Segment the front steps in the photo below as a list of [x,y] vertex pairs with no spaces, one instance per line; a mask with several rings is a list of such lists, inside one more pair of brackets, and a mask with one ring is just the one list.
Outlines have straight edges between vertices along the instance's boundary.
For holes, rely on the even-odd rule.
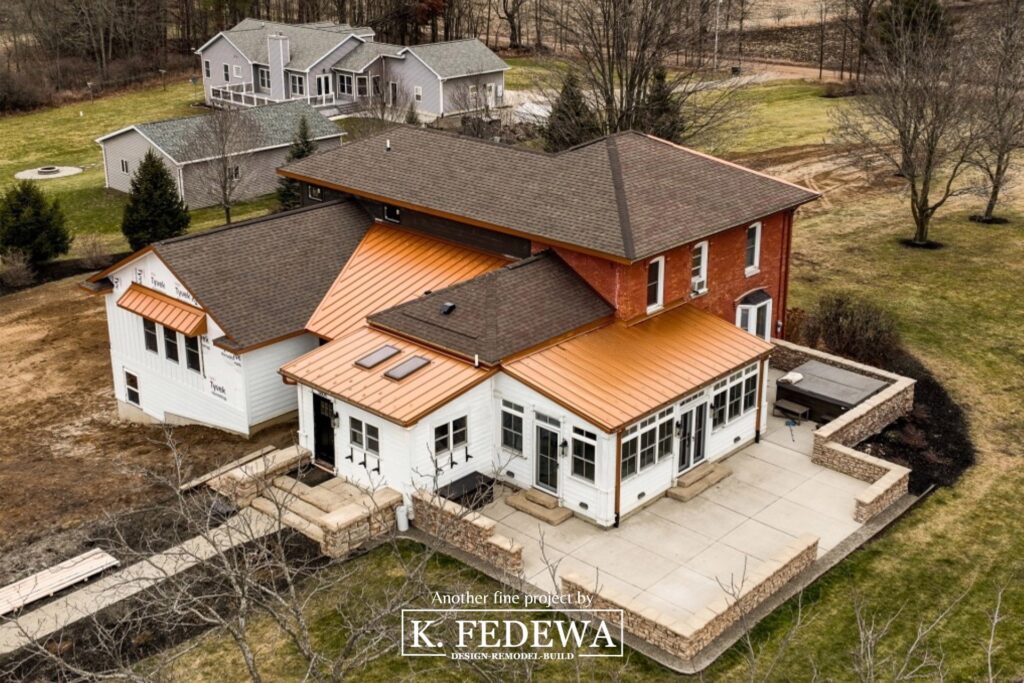
[[691,500],[727,477],[732,473],[729,467],[721,463],[706,463],[677,478],[676,485],[667,491],[667,495],[671,498],[684,502]]
[[559,506],[557,498],[536,489],[525,489],[509,495],[503,501],[512,508],[529,515],[552,526],[560,525],[573,516],[572,511]]

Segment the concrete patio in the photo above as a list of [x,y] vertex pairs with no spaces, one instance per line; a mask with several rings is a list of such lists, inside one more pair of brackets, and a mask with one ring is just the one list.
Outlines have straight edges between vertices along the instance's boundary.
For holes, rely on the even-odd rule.
[[[557,592],[554,577],[572,574],[593,579],[639,606],[676,618],[690,617],[726,594],[725,588],[741,584],[756,568],[780,554],[799,536],[809,534],[818,537],[819,558],[863,526],[854,520],[855,497],[870,484],[811,462],[813,422],[789,428],[784,419],[770,417],[760,443],[748,445],[724,461],[733,474],[686,503],[665,497],[626,517],[617,529],[602,529],[575,517],[554,528],[511,508],[499,498],[481,511],[498,523],[495,531],[523,545],[524,576],[531,584],[547,592]],[[773,389],[780,372],[773,371],[769,385]]]

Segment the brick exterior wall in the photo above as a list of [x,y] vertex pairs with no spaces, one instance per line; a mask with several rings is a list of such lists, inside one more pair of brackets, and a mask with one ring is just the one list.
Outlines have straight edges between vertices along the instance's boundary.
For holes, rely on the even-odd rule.
[[[736,319],[736,304],[743,296],[757,289],[764,289],[772,297],[772,335],[776,334],[778,320],[784,319],[786,290],[785,286],[788,255],[788,233],[792,219],[792,210],[775,214],[762,219],[761,251],[759,272],[748,277],[745,272],[746,223],[708,237],[708,293],[694,298],[690,297],[692,250],[697,241],[665,252],[665,306],[682,301],[692,301],[697,306],[731,322]],[[607,300],[615,305],[617,318],[624,320],[632,320],[646,315],[646,281],[648,260],[626,265],[564,249],[556,249],[557,253]],[[545,245],[535,244],[534,251],[541,249]]]
[[584,594],[592,598],[591,607],[595,609],[622,609],[625,631],[655,646],[684,659],[692,659],[735,623],[781,589],[795,577],[811,565],[816,560],[818,540],[816,536],[804,535],[788,544],[784,550],[749,573],[738,595],[723,596],[714,600],[695,614],[688,617],[672,618],[653,609],[637,605],[633,599],[604,586],[596,586],[593,579],[570,573],[562,576],[562,592],[567,595]]
[[524,569],[521,544],[495,532],[495,521],[454,502],[428,492],[418,490],[412,494],[413,506],[413,524],[418,528],[461,550],[488,563],[508,575],[519,577]]

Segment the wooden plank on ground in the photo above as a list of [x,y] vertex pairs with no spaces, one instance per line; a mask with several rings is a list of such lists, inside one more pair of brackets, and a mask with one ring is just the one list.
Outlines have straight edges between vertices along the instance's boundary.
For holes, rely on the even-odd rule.
[[36,600],[47,597],[63,589],[92,577],[109,568],[117,566],[120,562],[103,550],[96,548],[0,589],[0,616],[14,611]]
[[238,459],[215,469],[205,474],[195,478],[180,486],[179,491],[187,491],[200,485],[219,475],[248,463],[267,454],[276,450],[275,446],[267,446],[245,455]]

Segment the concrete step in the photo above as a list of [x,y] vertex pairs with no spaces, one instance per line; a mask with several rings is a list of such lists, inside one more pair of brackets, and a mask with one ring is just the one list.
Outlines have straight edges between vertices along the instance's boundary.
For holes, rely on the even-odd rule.
[[317,525],[326,513],[322,509],[303,500],[292,493],[286,490],[273,486],[264,491],[262,497],[266,498],[273,502],[277,502],[279,506],[284,508],[288,511],[305,519]]
[[524,491],[520,491],[505,498],[506,504],[515,509],[531,516],[552,526],[556,526],[564,522],[573,516],[572,511],[562,507],[550,508],[536,503],[529,499]]
[[[288,509],[280,510],[280,520],[282,524],[298,531],[307,537],[318,542],[324,542],[324,532],[320,526]],[[278,519],[279,509],[273,500],[260,496],[252,500],[251,507],[275,519]]]
[[291,493],[303,501],[318,508],[325,513],[330,512],[348,503],[349,499],[321,485],[312,487],[289,476],[281,476],[273,479],[273,487]]
[[558,507],[558,500],[556,497],[537,489],[526,489],[524,493],[527,500],[549,509],[554,509]]
[[[733,471],[725,465],[718,463],[709,463],[700,466],[692,472],[687,473],[677,479],[677,485],[668,490],[667,495],[671,498],[684,502],[691,500],[730,475]],[[700,470],[698,478],[689,476],[696,474]]]

